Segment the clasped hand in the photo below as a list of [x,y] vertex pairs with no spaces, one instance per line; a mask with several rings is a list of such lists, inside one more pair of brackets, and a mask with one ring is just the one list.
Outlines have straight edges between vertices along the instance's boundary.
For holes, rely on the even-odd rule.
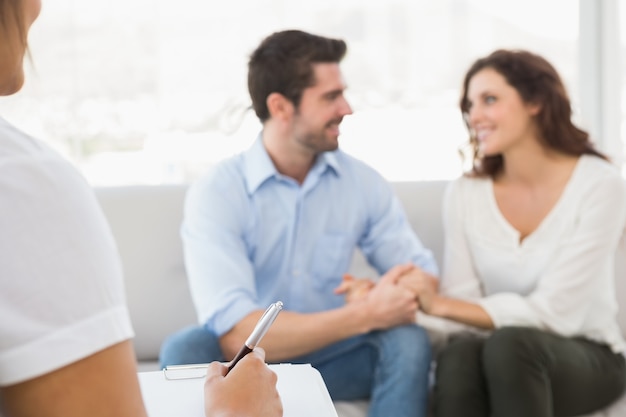
[[438,289],[439,282],[437,278],[418,267],[413,265],[404,265],[393,268],[386,274],[381,279],[378,283],[368,278],[357,278],[350,274],[344,274],[342,283],[334,290],[334,294],[344,294],[347,303],[358,301],[363,299],[378,286],[384,283],[390,283],[410,292],[418,304],[418,308],[427,313],[431,311],[434,300],[438,294]]

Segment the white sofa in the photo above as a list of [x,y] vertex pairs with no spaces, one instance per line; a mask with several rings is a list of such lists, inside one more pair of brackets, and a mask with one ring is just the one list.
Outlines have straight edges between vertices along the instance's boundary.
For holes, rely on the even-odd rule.
[[[124,268],[128,303],[136,335],[134,343],[140,370],[156,370],[160,345],[166,336],[183,327],[197,322],[185,274],[179,230],[186,186],[182,185],[107,187],[94,189],[117,241]],[[441,216],[441,202],[446,183],[442,181],[392,183],[403,204],[412,225],[424,244],[432,250],[440,265],[443,247]],[[626,244],[623,239],[616,261],[616,283],[620,302],[626,306]],[[336,402],[338,413],[341,417],[362,417],[366,415],[367,402]],[[592,417],[626,417],[626,395],[621,400],[603,412],[595,413]],[[351,270],[359,277],[373,274],[360,255],[356,253]],[[618,315],[622,330],[626,336],[626,307]]]

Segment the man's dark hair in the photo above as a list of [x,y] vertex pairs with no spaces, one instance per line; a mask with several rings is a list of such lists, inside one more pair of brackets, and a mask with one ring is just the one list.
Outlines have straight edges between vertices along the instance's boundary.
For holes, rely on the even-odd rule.
[[269,117],[269,112],[267,106],[267,97],[273,93],[280,93],[298,107],[304,89],[315,84],[313,68],[312,63],[339,63],[345,55],[347,48],[346,44],[343,40],[327,38],[297,30],[287,30],[274,33],[266,38],[251,55],[248,66],[248,87],[254,110],[261,122],[265,122]]

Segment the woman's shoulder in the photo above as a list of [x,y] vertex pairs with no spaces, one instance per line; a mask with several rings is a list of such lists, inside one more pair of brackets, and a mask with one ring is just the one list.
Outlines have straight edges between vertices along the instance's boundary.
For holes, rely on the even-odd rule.
[[585,184],[584,189],[594,189],[600,187],[608,187],[613,189],[617,192],[626,192],[626,182],[619,168],[615,163],[606,160],[602,158],[590,155],[582,155],[580,162],[580,171],[578,177],[581,182]]
[[0,117],[0,162],[5,163],[24,157],[29,158],[45,156],[49,156],[54,151],[42,142],[38,140],[18,129]]
[[469,206],[481,206],[489,200],[489,196],[492,191],[492,180],[488,177],[482,177],[463,175],[451,181],[446,187],[444,200],[448,206],[452,206],[459,205],[467,208]]
[[584,178],[623,178],[620,171],[620,167],[614,162],[592,155],[582,155],[580,161],[580,168],[584,173]]
[[622,175],[619,167],[615,164],[599,157],[588,155],[584,155],[579,162],[575,176],[568,187],[569,188],[568,195],[572,198],[571,202],[578,201],[582,207],[595,207],[598,205],[611,205],[616,211],[626,210],[626,181]]
[[490,177],[481,177],[464,174],[457,178],[451,181],[448,185],[448,193],[464,193],[469,192],[473,193],[480,192],[488,192],[492,184],[492,181]]

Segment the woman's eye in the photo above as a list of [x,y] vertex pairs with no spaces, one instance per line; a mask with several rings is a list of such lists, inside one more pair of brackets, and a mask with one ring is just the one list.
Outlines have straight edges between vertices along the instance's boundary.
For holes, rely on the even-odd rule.
[[485,99],[485,103],[490,104],[494,103],[496,100],[497,99],[493,96],[486,96]]

